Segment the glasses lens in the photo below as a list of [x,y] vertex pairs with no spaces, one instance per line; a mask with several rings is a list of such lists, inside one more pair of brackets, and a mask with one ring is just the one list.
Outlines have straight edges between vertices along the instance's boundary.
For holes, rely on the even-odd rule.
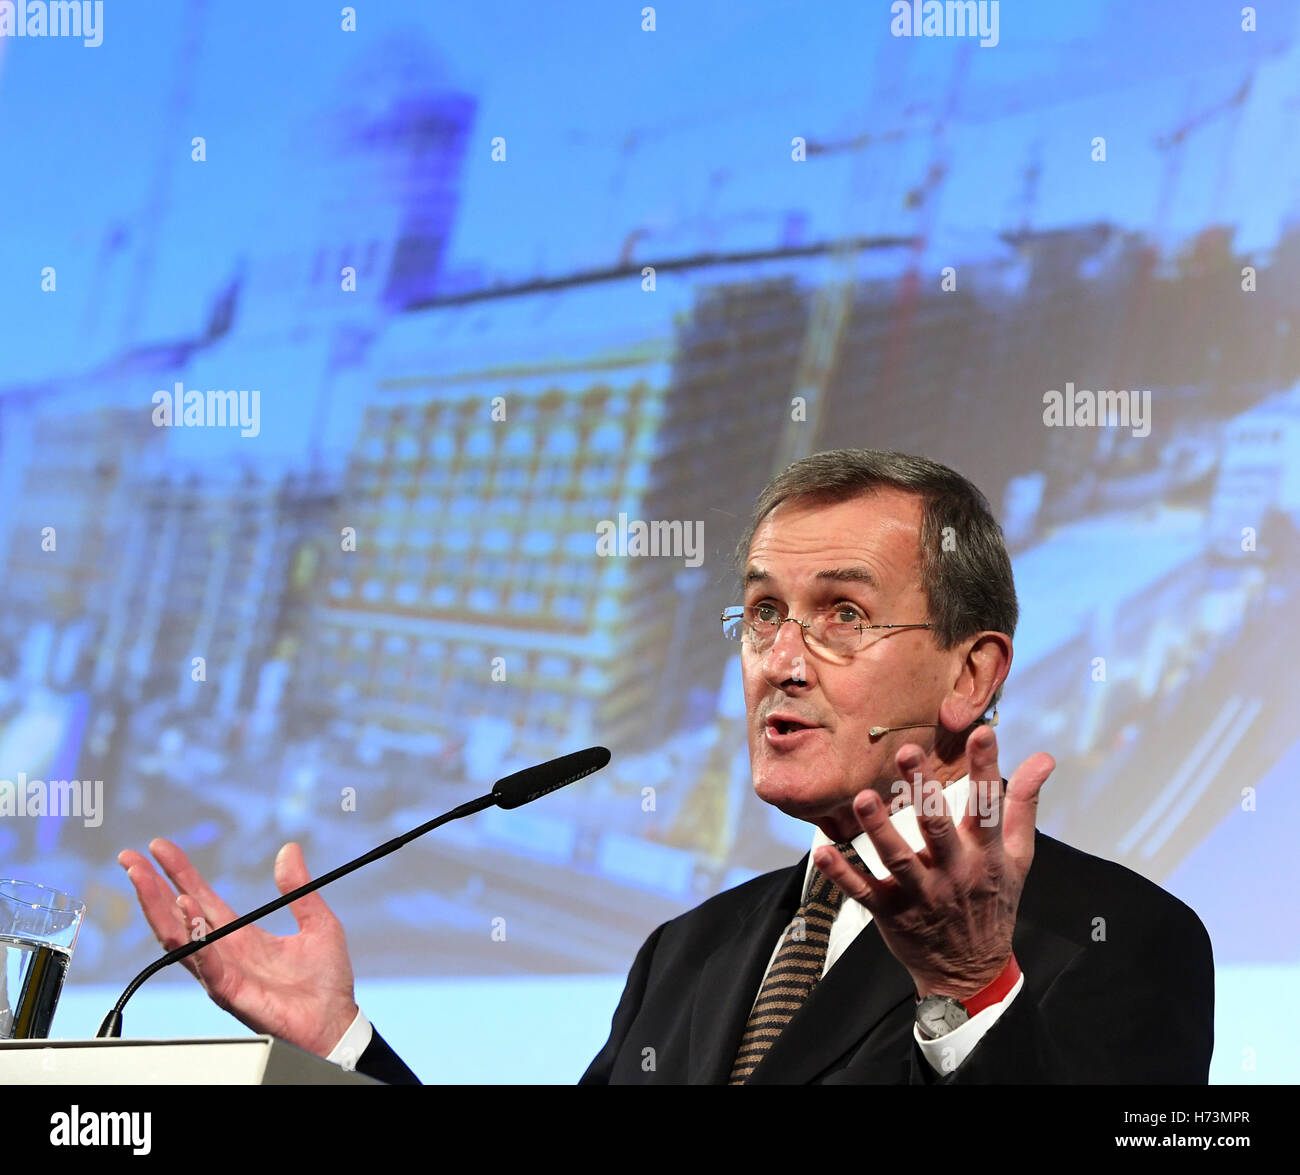
[[857,650],[862,639],[861,621],[852,620],[844,621],[842,613],[836,612],[815,617],[811,628],[807,635],[815,643],[835,655],[846,656]]
[[780,625],[755,619],[749,624],[748,637],[751,647],[755,652],[762,653],[769,649],[773,644]]

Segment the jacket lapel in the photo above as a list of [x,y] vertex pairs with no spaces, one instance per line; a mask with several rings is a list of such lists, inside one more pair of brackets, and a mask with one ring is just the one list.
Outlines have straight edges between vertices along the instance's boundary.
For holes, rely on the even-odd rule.
[[691,1021],[688,1081],[693,1084],[726,1084],[752,1005],[779,937],[788,925],[800,903],[807,859],[806,855],[797,866],[773,876],[771,888],[766,886],[747,911],[737,911],[729,935],[725,928],[720,932],[721,943],[704,964]]

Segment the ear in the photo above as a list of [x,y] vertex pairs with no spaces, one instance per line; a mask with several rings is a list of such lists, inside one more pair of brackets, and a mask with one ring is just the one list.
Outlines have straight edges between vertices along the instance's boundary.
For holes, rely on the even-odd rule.
[[1012,642],[1007,635],[999,632],[985,631],[962,643],[952,651],[959,655],[952,687],[940,706],[940,720],[947,730],[957,732],[966,730],[986,713],[997,690],[1009,674],[1013,653]]

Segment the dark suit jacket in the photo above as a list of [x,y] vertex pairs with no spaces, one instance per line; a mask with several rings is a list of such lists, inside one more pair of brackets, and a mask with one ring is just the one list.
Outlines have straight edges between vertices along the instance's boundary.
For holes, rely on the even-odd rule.
[[[1213,1043],[1213,962],[1209,937],[1193,910],[1140,875],[1037,832],[1035,855],[1021,898],[1012,947],[1025,975],[1023,990],[953,1073],[936,1074],[913,1039],[915,992],[909,974],[887,949],[873,922],[858,936],[821,981],[751,1077],[749,1083],[1206,1083]],[[585,1083],[725,1083],[773,947],[799,905],[807,857],[796,866],[754,878],[658,928],[640,949],[612,1021],[610,1037],[581,1079]],[[376,1032],[357,1069],[381,1080],[405,1083],[416,1079]]]

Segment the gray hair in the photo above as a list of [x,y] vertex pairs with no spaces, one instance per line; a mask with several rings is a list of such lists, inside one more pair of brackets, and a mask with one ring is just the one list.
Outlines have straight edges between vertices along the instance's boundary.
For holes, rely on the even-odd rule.
[[[842,449],[817,453],[797,461],[770,481],[758,497],[749,526],[736,548],[736,564],[742,574],[754,533],[765,517],[781,503],[796,497],[838,503],[891,486],[922,498],[921,578],[937,643],[944,650],[981,631],[991,630],[1013,636],[1019,616],[1011,563],[1001,530],[983,493],[971,482],[948,467],[928,459],[899,452],[862,449]],[[993,701],[1002,695],[1000,686]]]

